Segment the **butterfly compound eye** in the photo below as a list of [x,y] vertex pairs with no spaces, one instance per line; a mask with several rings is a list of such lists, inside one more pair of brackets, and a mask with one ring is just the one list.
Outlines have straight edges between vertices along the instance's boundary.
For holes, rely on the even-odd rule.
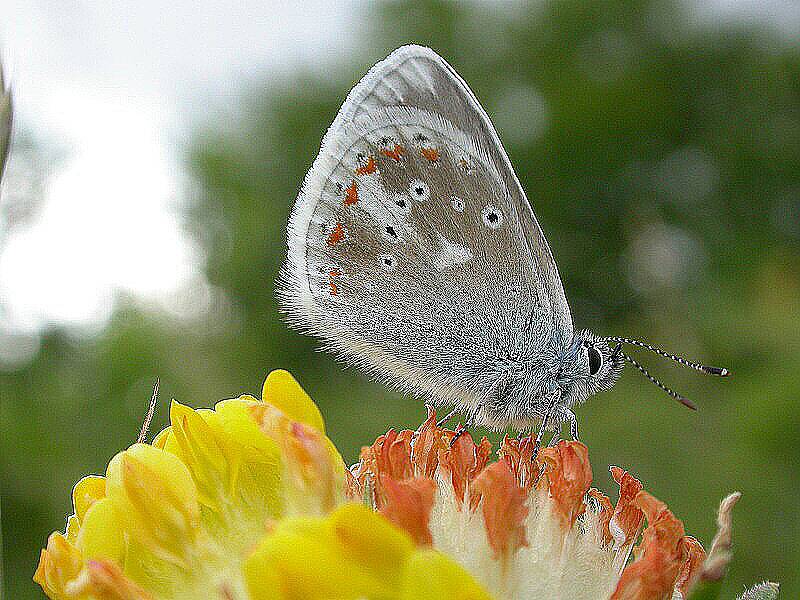
[[420,202],[424,202],[430,198],[430,190],[428,185],[424,182],[418,179],[414,179],[409,186],[409,192],[412,198],[413,198]]
[[596,375],[602,367],[603,361],[602,354],[595,348],[590,346],[588,349],[589,371],[592,376]]

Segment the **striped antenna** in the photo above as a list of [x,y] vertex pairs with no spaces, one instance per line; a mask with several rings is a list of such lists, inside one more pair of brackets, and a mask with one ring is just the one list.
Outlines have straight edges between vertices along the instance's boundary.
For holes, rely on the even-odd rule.
[[673,398],[685,406],[696,411],[697,409],[696,405],[689,400],[668,387],[652,375],[639,363],[635,359],[622,352],[622,356],[635,367],[654,384],[664,391]]
[[630,338],[618,337],[604,337],[604,341],[628,344],[644,348],[659,355],[670,359],[682,365],[706,374],[714,375],[724,377],[728,376],[730,373],[729,369],[704,365],[690,361],[684,358],[668,352],[644,342]]

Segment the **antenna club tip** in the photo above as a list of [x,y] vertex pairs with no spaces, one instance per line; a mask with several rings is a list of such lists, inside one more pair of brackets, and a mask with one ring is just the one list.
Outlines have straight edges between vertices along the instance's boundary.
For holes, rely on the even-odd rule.
[[703,369],[706,373],[723,377],[727,377],[730,375],[730,371],[726,368],[714,367],[704,367]]

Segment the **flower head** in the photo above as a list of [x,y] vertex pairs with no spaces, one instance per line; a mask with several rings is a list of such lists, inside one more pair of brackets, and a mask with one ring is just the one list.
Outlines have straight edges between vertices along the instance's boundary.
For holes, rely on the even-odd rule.
[[104,477],[88,476],[77,483],[73,495],[74,512],[64,533],[51,534],[34,577],[49,597],[61,599],[318,598],[569,598],[658,599],[679,596],[704,575],[705,553],[697,541],[685,535],[682,523],[628,472],[612,467],[612,475],[621,488],[616,502],[591,486],[592,476],[586,445],[565,441],[534,456],[531,438],[504,439],[494,456],[490,442],[438,427],[433,410],[416,431],[389,431],[362,450],[360,461],[348,470],[326,433],[318,408],[288,373],[276,370],[266,380],[261,401],[249,396],[218,402],[212,410],[197,410],[172,402],[169,425],[149,444],[135,444],[111,459]]

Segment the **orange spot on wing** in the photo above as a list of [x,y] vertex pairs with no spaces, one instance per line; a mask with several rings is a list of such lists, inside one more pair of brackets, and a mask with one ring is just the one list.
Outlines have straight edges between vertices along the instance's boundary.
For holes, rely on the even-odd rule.
[[333,231],[329,235],[327,239],[327,243],[329,246],[333,246],[343,240],[345,236],[343,224],[338,222]]
[[329,276],[330,294],[333,295],[338,295],[338,287],[333,278],[340,276],[341,272],[334,270],[329,272]]
[[399,161],[402,155],[405,154],[405,148],[399,144],[395,144],[392,150],[384,148],[380,150],[381,154],[382,154],[397,161]]
[[358,202],[358,192],[357,185],[354,180],[351,185],[346,189],[346,195],[344,199],[344,204],[349,206],[354,204]]
[[440,156],[438,149],[434,148],[426,148],[424,147],[420,149],[422,154],[429,162],[437,162]]
[[377,166],[375,160],[372,156],[369,156],[366,165],[360,167],[355,170],[356,175],[361,175],[372,174],[377,170]]

